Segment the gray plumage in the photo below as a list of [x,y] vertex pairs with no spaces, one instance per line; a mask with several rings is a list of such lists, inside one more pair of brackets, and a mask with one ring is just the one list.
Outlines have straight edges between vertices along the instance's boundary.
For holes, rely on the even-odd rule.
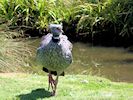
[[72,56],[71,52],[72,48],[72,44],[68,41],[66,36],[61,34],[59,38],[60,38],[60,41],[56,43],[57,42],[53,42],[52,38],[52,34],[50,33],[48,34],[44,37],[43,38],[41,44],[41,45],[37,50],[37,57],[38,61],[40,64],[41,65],[51,71],[55,71],[59,74],[61,74],[64,70],[65,69],[71,64],[72,60]]
[[[56,24],[51,24],[49,27],[49,28],[51,32],[51,33],[48,34],[42,38],[41,44],[39,48],[37,50],[37,61],[38,61],[40,65],[44,67],[44,71],[48,72],[49,73],[48,75],[49,85],[48,89],[49,89],[51,85],[51,87],[53,91],[52,93],[53,97],[55,95],[57,86],[58,80],[59,75],[63,73],[62,72],[72,63],[72,52],[71,54],[72,49],[72,45],[69,41],[66,35],[63,35],[62,25]],[[52,72],[56,72],[57,76],[56,79],[53,79],[52,74]]]

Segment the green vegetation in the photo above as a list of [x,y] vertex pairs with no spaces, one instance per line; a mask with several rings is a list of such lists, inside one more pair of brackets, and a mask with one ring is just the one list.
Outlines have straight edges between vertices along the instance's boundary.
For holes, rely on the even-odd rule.
[[[133,36],[133,16],[132,18],[133,12],[133,4],[132,0],[1,0],[0,3],[0,16],[4,22],[9,23],[7,24],[12,28],[19,28],[17,27],[24,29],[37,29],[42,30],[47,27],[49,23],[63,23],[65,32],[69,33],[74,37],[78,35],[89,35],[89,38],[94,38],[98,39],[97,35],[102,35],[102,39],[108,38],[111,34],[112,38],[110,39],[124,39],[125,41],[129,39],[129,38]],[[33,33],[37,35],[39,34],[37,33]],[[78,34],[73,34],[73,33],[77,33]],[[124,41],[120,41],[118,42],[122,42]]]
[[[18,38],[26,36],[26,32],[31,35],[30,33],[34,34],[34,36],[39,36],[43,30],[47,31],[48,24],[51,23],[63,23],[65,33],[69,36],[70,39],[77,40],[87,41],[92,42],[98,44],[106,44],[109,46],[114,44],[119,46],[120,44],[123,46],[128,46],[133,44],[133,16],[132,18],[133,12],[133,4],[132,0],[0,0],[0,48],[0,62],[0,72],[7,72],[8,70],[13,71],[17,71],[19,68],[19,66],[30,66],[29,64],[29,60],[30,56],[35,56],[35,49],[34,47],[29,45],[20,39],[18,39]],[[40,31],[35,31],[35,30],[39,30]]]
[[0,94],[1,100],[38,100],[42,99],[54,100],[78,100],[89,100],[87,99],[96,100],[120,100],[132,100],[133,98],[133,84],[122,83],[118,83],[112,82],[109,80],[103,78],[87,76],[85,75],[68,75],[64,77],[60,77],[57,91],[57,95],[55,97],[51,97],[49,91],[47,91],[47,84],[48,86],[47,80],[47,76],[43,76],[28,74],[6,73],[4,74],[0,74],[0,83],[1,81],[0,90]]
[[[133,31],[133,0],[0,0],[0,72],[29,72],[31,73],[40,69],[33,68],[30,61],[35,58],[35,47],[28,44],[27,41],[25,44],[26,39],[20,39],[26,36],[26,32],[30,30],[40,30],[31,33],[35,36],[39,36],[44,29],[46,33],[49,23],[63,23],[65,34],[74,40],[78,38],[80,40],[87,41],[95,43],[100,44],[104,41],[104,43],[116,44],[119,43],[123,45],[132,45]],[[0,99],[3,100],[17,99],[24,100],[35,99],[48,98],[53,100],[58,99],[60,100],[65,98],[70,100],[77,99],[75,100],[90,99],[94,100],[98,99],[129,100],[133,100],[133,84],[121,83],[115,83],[105,79],[95,77],[78,75],[61,77],[58,88],[58,95],[55,97],[50,97],[50,94],[47,90],[47,80],[46,76],[33,75],[25,74],[9,74],[11,73],[4,74],[0,73]]]
[[[30,32],[35,35],[33,36],[39,36],[40,33],[41,35],[41,31],[45,29],[45,33],[47,30],[48,24],[51,23],[63,23],[65,33],[69,36],[70,39],[77,40],[87,41],[92,42],[97,44],[101,44],[103,43],[108,45],[109,46],[114,44],[119,46],[120,44],[123,46],[128,46],[133,44],[133,16],[132,18],[133,12],[133,4],[132,0],[0,0],[0,48],[0,72],[15,71],[21,70],[21,66],[28,68],[26,67],[31,66],[29,62],[30,57],[32,56],[32,59],[35,55],[35,49],[33,46],[29,45],[20,39],[18,39],[18,38],[26,36],[26,32],[31,35]],[[32,32],[35,30],[40,30],[38,31]]]

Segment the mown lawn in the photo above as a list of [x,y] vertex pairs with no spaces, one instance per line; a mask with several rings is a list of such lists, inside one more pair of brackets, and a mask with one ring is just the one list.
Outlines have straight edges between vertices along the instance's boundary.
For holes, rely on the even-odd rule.
[[14,73],[8,73],[2,74],[1,72],[0,77],[0,100],[40,100],[44,99],[53,100],[133,100],[133,84],[129,83],[121,83],[111,82],[110,80],[93,76],[81,75],[67,75],[64,77],[60,77],[57,91],[57,95],[55,97],[51,97],[50,94],[50,93],[47,89],[47,84],[48,86],[47,80],[47,76],[36,75],[34,74]]

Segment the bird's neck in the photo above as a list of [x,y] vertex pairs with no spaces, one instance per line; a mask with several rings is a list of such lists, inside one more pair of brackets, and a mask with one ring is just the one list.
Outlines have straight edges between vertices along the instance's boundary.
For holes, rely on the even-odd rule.
[[52,37],[52,41],[56,43],[60,41],[60,40],[59,36],[58,38],[56,37]]

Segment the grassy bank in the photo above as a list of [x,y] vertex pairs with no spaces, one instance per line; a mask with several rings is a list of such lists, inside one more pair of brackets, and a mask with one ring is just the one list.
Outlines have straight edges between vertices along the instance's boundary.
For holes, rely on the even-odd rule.
[[64,77],[60,77],[58,86],[57,95],[54,97],[50,97],[50,93],[51,92],[47,91],[47,76],[42,76],[29,74],[15,73],[7,73],[3,74],[0,74],[0,83],[1,81],[0,88],[0,100],[38,100],[42,99],[55,100],[89,100],[87,99],[96,100],[132,100],[133,98],[133,84],[121,83],[116,83],[106,79],[92,76],[80,75],[67,75]]
[[36,48],[34,46],[30,45],[30,41],[29,43],[24,41],[25,39],[22,40],[21,38],[19,39],[13,39],[13,37],[19,37],[19,33],[14,30],[10,31],[6,24],[4,25],[0,25],[0,72],[17,72],[21,71],[22,72],[26,72],[26,70],[30,69],[31,65],[30,67],[30,58],[35,56],[35,52]]

